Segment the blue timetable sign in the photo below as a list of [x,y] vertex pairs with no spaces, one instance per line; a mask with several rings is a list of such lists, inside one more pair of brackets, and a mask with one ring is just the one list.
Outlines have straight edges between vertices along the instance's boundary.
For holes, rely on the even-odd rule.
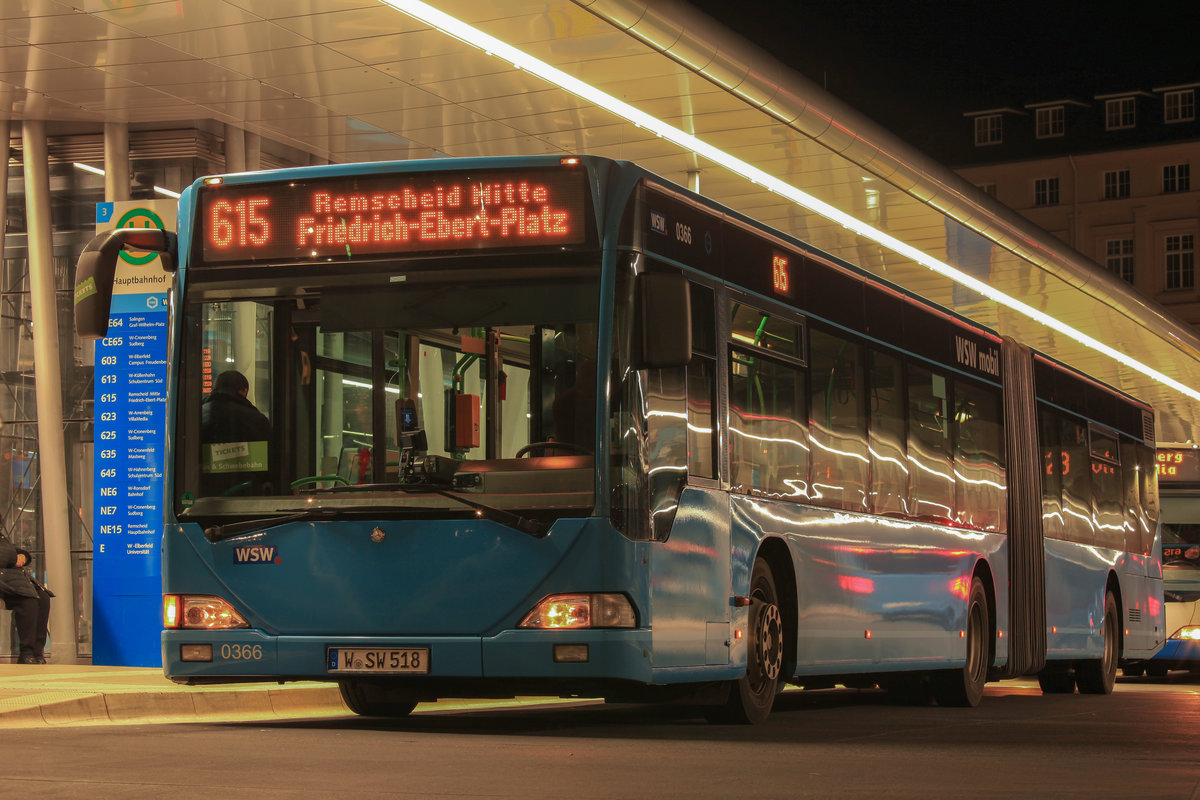
[[[95,425],[95,468],[93,510],[94,552],[93,579],[93,664],[128,666],[161,666],[161,544],[163,525],[169,278],[157,260],[145,260],[145,254],[135,254],[118,265],[106,337],[96,343],[94,381]],[[109,204],[98,210],[98,227],[156,225],[162,221],[157,211],[138,202]]]

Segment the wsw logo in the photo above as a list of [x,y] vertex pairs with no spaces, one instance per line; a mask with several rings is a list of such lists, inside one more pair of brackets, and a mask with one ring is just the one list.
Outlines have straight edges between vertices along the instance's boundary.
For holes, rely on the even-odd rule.
[[279,564],[282,560],[278,553],[277,546],[257,545],[242,545],[234,548],[234,564]]

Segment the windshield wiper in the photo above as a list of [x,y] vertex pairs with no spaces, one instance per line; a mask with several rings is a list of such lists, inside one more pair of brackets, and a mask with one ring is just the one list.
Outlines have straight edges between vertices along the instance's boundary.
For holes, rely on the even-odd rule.
[[[354,514],[377,513],[388,509],[370,505],[312,508],[279,516],[252,519],[229,523],[212,525],[204,529],[203,533],[209,541],[215,543],[249,531],[260,531],[295,521],[318,518],[332,518],[342,514]],[[280,513],[289,509],[279,509]]]
[[536,538],[542,538],[549,533],[549,524],[543,521],[523,516],[517,513],[479,502],[450,491],[440,485],[424,483],[376,483],[338,486],[311,490],[311,494],[326,493],[343,493],[357,491],[398,491],[415,494],[430,493],[446,497],[476,510],[482,517],[501,524]]

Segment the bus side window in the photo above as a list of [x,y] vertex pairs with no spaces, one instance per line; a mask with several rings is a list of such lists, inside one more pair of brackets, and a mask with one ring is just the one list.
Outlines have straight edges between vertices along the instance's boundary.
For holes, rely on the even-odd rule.
[[733,489],[796,499],[808,498],[808,449],[805,404],[806,390],[804,373],[799,367],[735,348],[730,348],[729,420],[731,473],[730,480]]
[[1139,494],[1139,469],[1137,445],[1126,437],[1122,437],[1120,444],[1121,466],[1123,523],[1125,538],[1124,549],[1131,553],[1145,553],[1144,523],[1141,512]]
[[908,446],[911,494],[910,513],[919,519],[943,522],[952,520],[955,489],[951,457],[950,423],[948,412],[950,382],[945,376],[910,363],[908,370],[908,417],[909,423]]
[[1063,512],[1063,479],[1065,456],[1059,441],[1059,425],[1057,417],[1047,409],[1040,407],[1038,416],[1039,428],[1039,441],[1043,459],[1042,485],[1043,531],[1046,538],[1062,540],[1065,536],[1065,524]]
[[1160,517],[1159,487],[1157,473],[1156,449],[1152,446],[1139,443],[1137,447],[1138,460],[1139,502],[1139,519],[1142,526],[1143,543],[1141,551],[1146,554],[1150,553],[1154,545],[1154,540]]
[[858,344],[813,326],[810,333],[810,439],[812,446],[811,490],[814,501],[825,506],[849,510],[869,511],[867,488],[869,464],[867,441],[862,349]]
[[1086,425],[1062,415],[1058,415],[1060,454],[1062,460],[1064,529],[1062,537],[1068,541],[1090,545],[1095,544],[1095,532],[1092,514],[1091,466]]
[[716,397],[716,340],[715,297],[712,288],[693,283],[690,287],[693,356],[686,369],[688,460],[688,471],[690,477],[717,479],[715,419]]
[[871,510],[877,514],[899,516],[908,515],[908,498],[909,468],[905,435],[906,418],[904,404],[905,395],[902,362],[897,356],[873,350],[869,354],[867,385],[868,396]]
[[1117,436],[1093,427],[1089,431],[1091,464],[1092,505],[1096,544],[1116,549],[1124,549],[1125,543],[1122,480]]
[[991,531],[1005,531],[1007,514],[1005,457],[1003,440],[1001,400],[998,390],[957,379],[954,386],[955,414],[955,443],[954,452],[956,479],[955,518],[959,524],[976,529]]

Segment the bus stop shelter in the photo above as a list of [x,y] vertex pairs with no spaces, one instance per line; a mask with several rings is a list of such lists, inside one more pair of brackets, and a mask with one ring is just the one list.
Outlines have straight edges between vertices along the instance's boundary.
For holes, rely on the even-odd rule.
[[[6,0],[0,7],[0,119],[24,168],[34,321],[62,316],[54,298],[47,189],[38,172],[48,134],[63,130],[103,129],[109,200],[121,200],[128,186],[127,136],[138,127],[202,120],[224,126],[224,160],[229,171],[258,167],[258,142],[269,139],[309,155],[312,163],[441,157],[584,153],[630,160],[1041,351],[1155,406],[1159,444],[1188,444],[1200,437],[1200,340],[1192,330],[1097,266],[825,92],[774,57],[677,0],[48,0]],[[50,514],[66,514],[65,465],[52,459],[62,427],[59,350],[56,331],[68,326],[34,324],[44,530],[67,528]],[[66,556],[46,541],[51,573]]]

